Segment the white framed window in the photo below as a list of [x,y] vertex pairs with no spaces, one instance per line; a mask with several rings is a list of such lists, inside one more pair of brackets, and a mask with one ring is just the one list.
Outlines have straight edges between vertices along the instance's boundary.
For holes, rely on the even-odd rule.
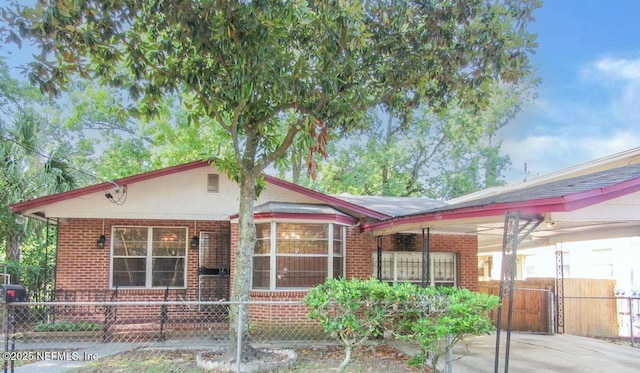
[[[409,281],[417,284],[421,283],[422,277],[422,252],[390,251],[382,251],[382,280],[390,282],[402,282]],[[430,279],[429,283],[435,286],[447,286],[451,287],[458,286],[458,266],[457,255],[454,253],[429,252],[430,266],[429,271],[430,275]],[[377,252],[372,253],[373,261],[373,277],[378,278]]]
[[207,174],[207,185],[206,192],[209,193],[219,193],[219,175],[217,174]]
[[147,288],[186,288],[187,238],[187,228],[177,227],[138,227],[116,226],[112,228],[111,265],[110,287]]
[[308,289],[323,282],[328,278],[338,278],[344,276],[345,228],[337,224],[323,223],[295,223],[270,222],[256,224],[257,234],[257,242],[253,253],[252,289],[276,290],[281,289]]

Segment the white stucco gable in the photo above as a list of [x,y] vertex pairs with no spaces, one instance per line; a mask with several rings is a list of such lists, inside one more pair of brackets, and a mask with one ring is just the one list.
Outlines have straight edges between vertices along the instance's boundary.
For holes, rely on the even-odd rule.
[[[68,218],[141,219],[200,220],[229,220],[230,216],[237,214],[239,207],[239,186],[213,165],[203,162],[193,162],[188,164],[165,169],[71,191],[12,205],[12,211],[28,216],[43,219],[49,218],[60,219]],[[279,185],[267,182],[266,188],[257,200],[256,205],[272,202],[313,203],[324,203],[309,193],[301,193],[286,187],[286,183]],[[218,192],[210,192],[207,187],[209,174],[218,174]],[[119,204],[113,203],[106,196],[107,192],[121,199]],[[120,196],[116,195],[116,184],[120,189]],[[126,195],[122,195],[126,187]]]

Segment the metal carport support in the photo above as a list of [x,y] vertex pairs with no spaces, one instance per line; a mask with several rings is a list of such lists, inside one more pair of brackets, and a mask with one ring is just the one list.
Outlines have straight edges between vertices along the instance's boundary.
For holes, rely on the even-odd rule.
[[508,373],[510,342],[512,323],[513,306],[514,284],[516,276],[516,266],[517,250],[518,244],[528,237],[530,233],[534,231],[543,220],[541,216],[522,215],[520,211],[514,213],[508,212],[505,215],[502,255],[501,279],[499,293],[500,301],[500,305],[498,309],[494,369],[494,373],[498,373],[499,367],[500,341],[500,337],[502,325],[502,303],[506,296],[509,300],[508,305],[508,313],[506,345],[504,364],[504,372]]

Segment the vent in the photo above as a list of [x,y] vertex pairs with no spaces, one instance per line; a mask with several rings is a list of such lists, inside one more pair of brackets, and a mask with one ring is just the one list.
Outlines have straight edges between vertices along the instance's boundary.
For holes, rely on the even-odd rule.
[[217,174],[208,174],[207,177],[207,193],[218,193],[219,191],[219,175]]

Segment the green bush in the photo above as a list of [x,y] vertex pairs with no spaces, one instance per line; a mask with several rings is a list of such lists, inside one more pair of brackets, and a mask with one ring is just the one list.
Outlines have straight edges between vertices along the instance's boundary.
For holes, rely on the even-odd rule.
[[[420,346],[422,352],[412,358],[411,363],[415,365],[425,365],[427,353],[432,356],[432,366],[436,367],[438,358],[450,349],[467,334],[479,335],[493,331],[493,326],[487,312],[499,306],[497,297],[456,288],[419,287],[410,283],[395,283],[391,285],[374,279],[364,280],[329,279],[324,283],[312,288],[303,299],[303,303],[311,308],[307,317],[318,321],[327,333],[345,345],[345,358],[337,370],[341,373],[349,364],[353,348],[370,338],[379,335],[386,329],[398,338],[416,341]],[[449,335],[451,343],[442,346],[441,341],[446,340]]]
[[34,331],[41,332],[66,332],[89,331],[98,331],[102,330],[102,325],[97,323],[87,322],[82,322],[74,323],[67,321],[63,321],[58,323],[39,323],[34,327]]

